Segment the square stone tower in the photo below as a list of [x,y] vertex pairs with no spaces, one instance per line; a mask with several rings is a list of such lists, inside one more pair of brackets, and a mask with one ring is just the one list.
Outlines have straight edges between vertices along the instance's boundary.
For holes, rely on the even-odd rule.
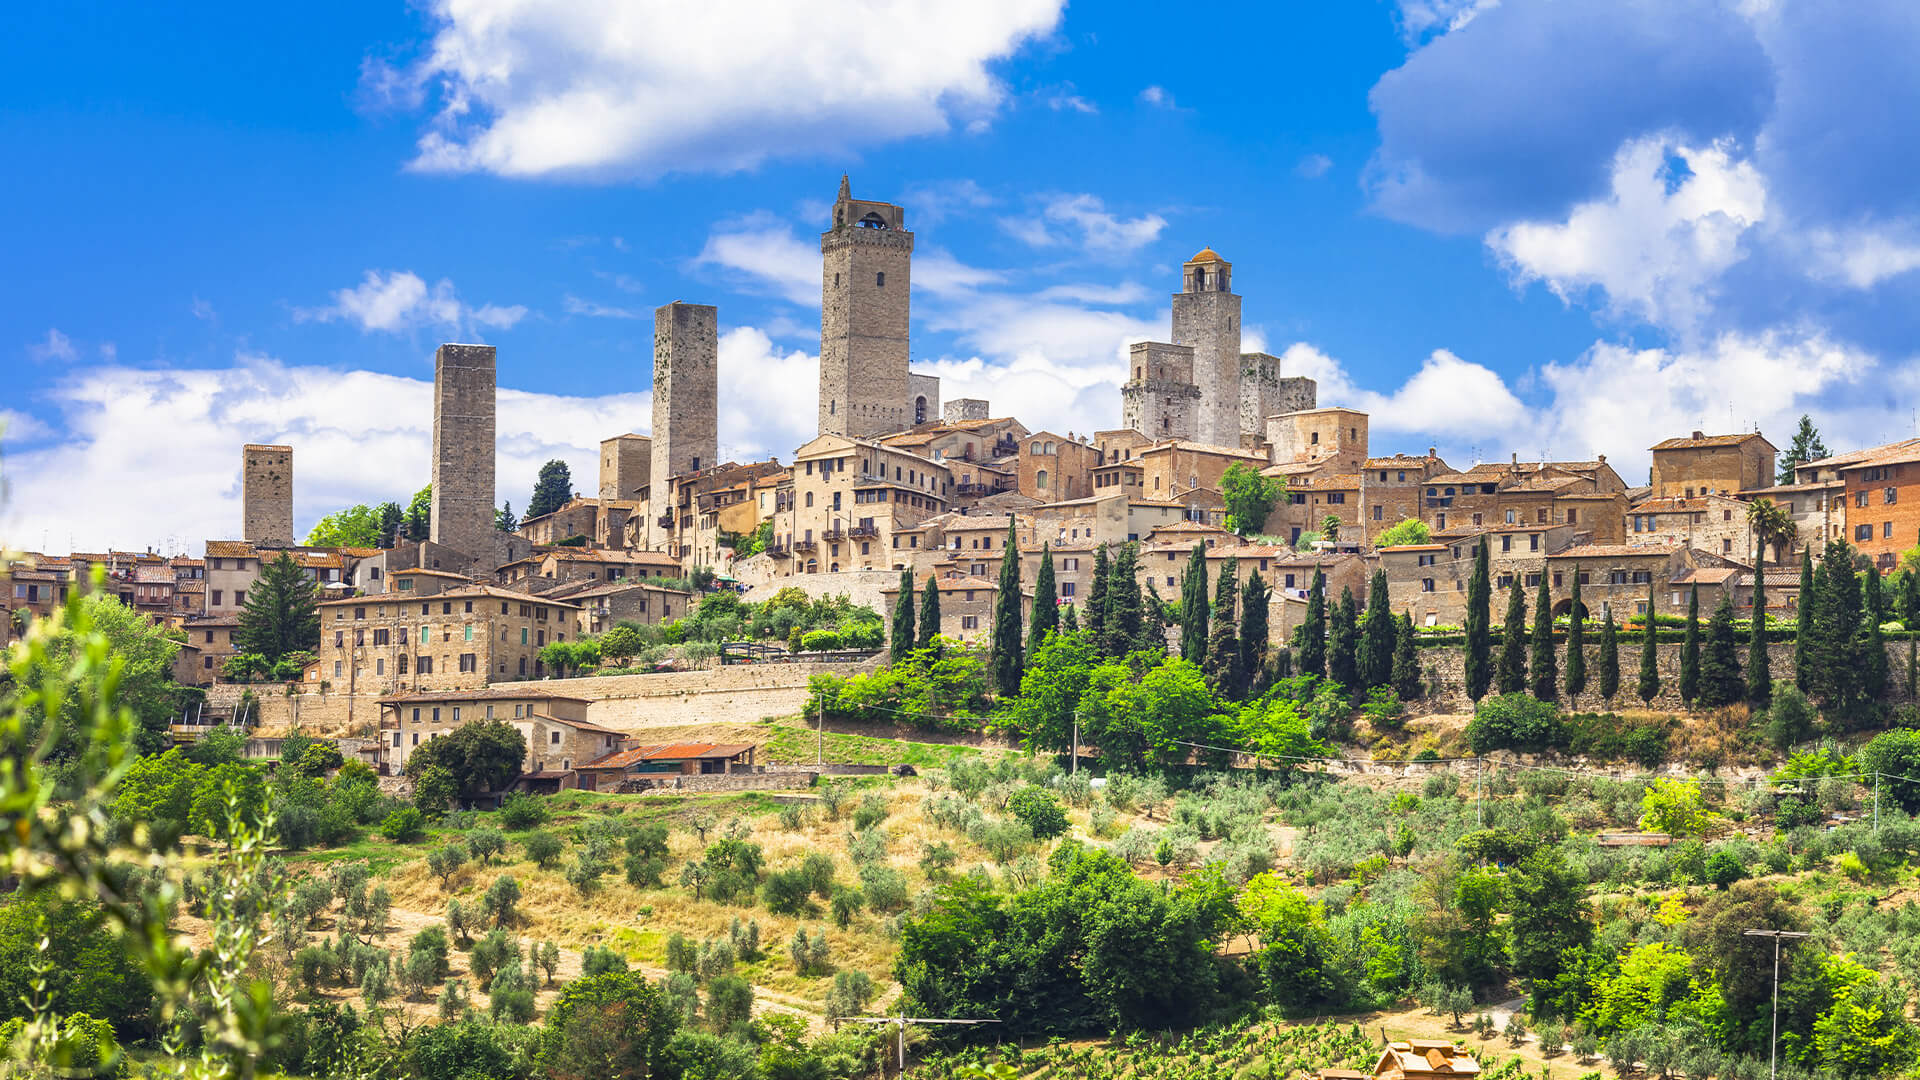
[[913,409],[909,397],[909,298],[913,234],[904,229],[904,209],[898,205],[852,199],[848,179],[843,175],[829,230],[822,234],[823,280],[820,368],[819,432],[864,437],[899,431],[913,424]]
[[940,377],[909,372],[909,398],[908,421],[909,426],[941,421]]
[[657,500],[668,478],[712,467],[717,461],[717,307],[675,302],[656,308],[655,325],[650,477]]
[[1202,443],[1232,447],[1241,446],[1241,297],[1231,292],[1231,264],[1207,247],[1183,265],[1183,290],[1172,297],[1172,342],[1193,348],[1193,382],[1200,390],[1192,439]]
[[[1140,433],[1153,440],[1176,439],[1197,440],[1196,425],[1203,395],[1194,378],[1196,351],[1192,346],[1153,342],[1137,342],[1130,346],[1129,379],[1122,387],[1123,427]],[[1233,445],[1239,445],[1237,435]]]
[[946,402],[943,409],[942,419],[947,423],[955,423],[990,419],[990,405],[987,399],[959,398]]
[[1317,404],[1317,385],[1314,379],[1303,377],[1283,377],[1280,358],[1264,353],[1246,353],[1241,355],[1240,444],[1243,448],[1256,448],[1266,437],[1266,418],[1280,414],[1314,409]]
[[652,440],[646,436],[628,433],[601,440],[598,498],[604,501],[636,501],[639,497],[639,489],[648,485],[650,473]]
[[270,543],[291,544],[294,539],[292,503],[292,447],[283,445],[245,444],[243,448],[243,539],[254,544]]
[[492,345],[442,344],[436,352],[430,539],[475,559],[485,558],[492,552],[495,529],[496,349]]

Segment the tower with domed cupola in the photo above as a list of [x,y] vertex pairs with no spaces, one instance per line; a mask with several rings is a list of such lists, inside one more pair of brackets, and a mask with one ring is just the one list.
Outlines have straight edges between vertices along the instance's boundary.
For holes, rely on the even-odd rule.
[[1192,382],[1200,390],[1193,421],[1193,439],[1201,443],[1238,448],[1241,442],[1241,297],[1231,291],[1231,264],[1208,246],[1183,265],[1182,290],[1172,296],[1172,343],[1192,348]]

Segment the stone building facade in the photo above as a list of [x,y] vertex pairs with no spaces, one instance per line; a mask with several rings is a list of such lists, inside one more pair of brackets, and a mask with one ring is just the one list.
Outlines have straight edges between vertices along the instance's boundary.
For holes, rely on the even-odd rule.
[[1135,342],[1130,347],[1130,378],[1122,387],[1122,422],[1125,427],[1155,439],[1196,439],[1203,394],[1194,377],[1195,355],[1191,346],[1152,342]]
[[913,426],[937,421],[942,418],[939,377],[909,371],[908,379],[909,423]]
[[638,501],[647,487],[651,473],[652,441],[649,436],[627,433],[605,439],[601,443],[598,497],[602,501]]
[[792,467],[792,505],[775,513],[769,552],[775,556],[780,576],[841,571],[899,569],[906,565],[906,555],[896,553],[896,532],[945,511],[954,489],[950,467],[885,443],[824,434],[797,450]]
[[321,641],[318,653],[322,678],[330,681],[335,691],[348,694],[477,689],[493,683],[546,675],[539,653],[546,644],[579,636],[579,606],[483,585],[450,589],[424,600],[402,599],[395,595],[344,598],[320,603]]
[[387,774],[401,773],[413,751],[425,743],[469,723],[492,720],[513,724],[527,743],[522,769],[525,773],[562,772],[615,751],[629,738],[622,732],[586,721],[588,699],[508,688],[399,694],[379,699],[381,762]]
[[293,466],[291,446],[280,445],[247,444],[243,448],[243,474],[242,493],[243,539],[255,543],[291,544],[295,540],[292,503]]
[[474,558],[490,556],[494,549],[495,517],[496,349],[489,345],[442,344],[436,352],[432,449],[431,540]]
[[1656,497],[1690,497],[1709,494],[1729,495],[1774,484],[1777,449],[1759,433],[1708,436],[1696,429],[1689,437],[1665,440],[1651,447],[1652,461],[1650,476],[1651,494]]
[[830,228],[821,235],[822,269],[822,308],[818,429],[823,434],[871,437],[909,428],[914,415],[909,402],[909,316],[913,234],[904,228],[904,209],[891,203],[852,199],[848,179],[843,176]]
[[968,398],[959,398],[944,402],[941,417],[947,423],[954,423],[988,419],[990,415],[990,403],[986,399]]
[[1082,498],[1093,494],[1093,475],[1100,458],[1099,450],[1089,443],[1074,439],[1071,433],[1064,437],[1048,430],[1029,434],[1019,441],[1017,472],[1017,490],[1023,495],[1044,501]]
[[1753,537],[1746,518],[1748,503],[1729,496],[1714,494],[1692,496],[1655,496],[1631,505],[1627,511],[1625,533],[1629,543],[1690,547],[1744,562],[1751,562]]
[[1368,457],[1369,417],[1362,411],[1341,407],[1329,407],[1298,411],[1267,417],[1265,431],[1272,461],[1276,463],[1319,463],[1337,472],[1359,473]]
[[1207,247],[1183,264],[1182,291],[1172,295],[1172,335],[1174,343],[1193,349],[1192,377],[1200,392],[1192,438],[1206,444],[1240,446],[1241,298],[1231,291],[1231,264]]

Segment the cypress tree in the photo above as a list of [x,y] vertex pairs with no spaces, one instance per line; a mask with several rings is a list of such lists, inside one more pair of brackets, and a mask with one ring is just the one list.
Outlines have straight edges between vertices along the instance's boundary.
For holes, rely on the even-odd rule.
[[1195,542],[1181,585],[1181,619],[1180,654],[1183,659],[1196,663],[1201,661],[1207,649],[1209,609],[1206,592],[1207,580],[1203,543]]
[[1771,697],[1771,678],[1766,629],[1766,601],[1764,579],[1764,561],[1757,559],[1754,579],[1752,613],[1747,654],[1746,699],[1756,708],[1766,707]]
[[1859,582],[1853,567],[1854,549],[1843,539],[1830,541],[1820,568],[1817,605],[1814,613],[1810,654],[1812,695],[1829,717],[1851,724],[1859,704],[1860,677],[1865,673],[1859,670],[1862,615]]
[[239,614],[239,627],[232,637],[240,652],[259,654],[271,664],[290,652],[317,650],[320,640],[319,591],[317,582],[284,551],[274,558],[266,561]]
[[1885,698],[1890,672],[1882,624],[1889,618],[1880,572],[1877,567],[1869,567],[1865,572],[1867,588],[1867,628],[1857,652],[1860,658],[1857,666],[1860,700],[1863,708],[1872,709]]
[[1167,630],[1169,625],[1167,614],[1171,607],[1161,597],[1149,574],[1145,580],[1144,594],[1142,598],[1138,639],[1132,647],[1133,651],[1146,651],[1164,657],[1168,650]]
[[1106,544],[1102,543],[1096,549],[1084,621],[1096,651],[1103,655],[1110,655],[1103,652],[1106,609],[1106,595],[1111,575],[1111,566]]
[[1598,663],[1598,690],[1604,701],[1610,705],[1619,688],[1620,675],[1616,625],[1609,605],[1603,620]]
[[1698,586],[1696,582],[1690,586],[1687,620],[1679,674],[1679,693],[1684,703],[1691,708],[1699,693],[1700,667],[1700,629],[1698,615]]
[[1388,685],[1391,681],[1397,631],[1388,596],[1388,584],[1384,570],[1376,569],[1371,579],[1359,654],[1359,681],[1361,690]]
[[1241,592],[1239,638],[1242,656],[1242,671],[1249,683],[1265,667],[1268,650],[1270,589],[1257,570],[1253,570]]
[[1106,610],[1103,617],[1103,652],[1110,657],[1123,657],[1139,647],[1143,627],[1141,593],[1137,570],[1137,546],[1131,543],[1122,545],[1109,564],[1109,579],[1105,592]]
[[1215,587],[1208,649],[1204,669],[1216,693],[1230,699],[1237,699],[1241,692],[1242,656],[1236,628],[1237,560],[1229,557],[1222,564]]
[[1654,594],[1650,593],[1643,629],[1641,655],[1637,687],[1637,693],[1645,703],[1650,704],[1660,694],[1661,684],[1657,663],[1657,631],[1655,599]]
[[936,576],[930,572],[922,597],[917,629],[916,647],[920,649],[933,648],[936,644],[936,638],[941,628],[941,619],[939,593]]
[[1057,629],[1059,620],[1058,601],[1054,565],[1050,551],[1050,544],[1043,543],[1042,559],[1037,571],[1035,593],[1028,635],[1028,647],[1033,650],[1044,643],[1047,635]]
[[1527,644],[1526,607],[1520,576],[1515,574],[1512,581],[1498,666],[1497,690],[1502,695],[1526,692],[1527,687],[1526,650]]
[[1889,603],[1881,573],[1876,566],[1871,566],[1863,572],[1865,587],[1865,611],[1869,620],[1874,623],[1884,623],[1890,619]]
[[1900,610],[1903,627],[1910,631],[1920,631],[1920,576],[1912,568],[1902,572],[1900,590]]
[[1302,623],[1297,629],[1295,639],[1296,647],[1293,659],[1301,674],[1324,676],[1326,672],[1327,635],[1324,573],[1317,566],[1308,595]]
[[1581,598],[1580,569],[1577,563],[1573,569],[1573,580],[1570,604],[1569,625],[1566,648],[1565,687],[1570,702],[1576,700],[1586,687],[1587,678],[1586,661],[1584,653],[1585,621],[1586,612]]
[[398,503],[389,501],[378,506],[380,532],[377,546],[383,549],[393,549],[401,536],[401,532],[404,519],[404,512]]
[[1794,654],[1795,684],[1802,693],[1813,696],[1813,681],[1812,645],[1815,634],[1813,627],[1814,617],[1818,609],[1818,586],[1811,549],[1803,550],[1799,594],[1797,600]]
[[1332,615],[1328,643],[1328,678],[1351,692],[1357,690],[1358,670],[1358,648],[1356,604],[1350,588],[1343,587],[1342,596]]
[[1018,544],[1014,525],[1010,519],[1008,528],[995,598],[992,637],[992,665],[995,685],[1001,698],[1010,698],[1018,695],[1023,664],[1021,603],[1022,599]]
[[1548,576],[1543,567],[1536,599],[1532,639],[1531,680],[1531,692],[1538,700],[1549,701],[1557,700],[1559,678],[1558,665],[1552,642],[1553,621]]
[[1741,673],[1737,652],[1737,638],[1733,625],[1733,611],[1730,597],[1723,593],[1720,603],[1708,624],[1700,675],[1700,702],[1707,707],[1725,706],[1741,700],[1746,688]]
[[1080,628],[1080,622],[1078,614],[1078,606],[1073,604],[1067,604],[1061,616],[1060,628],[1061,632],[1078,632]]
[[1491,589],[1488,542],[1483,534],[1478,546],[1467,592],[1467,607],[1465,619],[1465,644],[1464,675],[1468,695],[1475,703],[1484,697],[1493,679],[1493,670],[1490,640]]
[[1421,696],[1422,687],[1415,646],[1416,634],[1410,614],[1403,613],[1396,622],[1396,641],[1392,673],[1393,687],[1402,701],[1411,701]]
[[896,664],[901,663],[916,645],[914,583],[911,569],[902,569],[899,592],[893,615],[890,639],[890,663]]

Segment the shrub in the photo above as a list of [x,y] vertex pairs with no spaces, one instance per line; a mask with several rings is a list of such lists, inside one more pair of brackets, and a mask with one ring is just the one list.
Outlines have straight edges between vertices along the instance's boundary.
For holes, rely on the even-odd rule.
[[900,910],[907,905],[907,887],[905,879],[898,870],[877,863],[863,866],[860,873],[864,895],[869,906],[879,912],[892,912]]
[[796,867],[770,873],[762,886],[762,897],[769,911],[782,915],[797,915],[811,912],[813,908],[810,898],[812,892],[811,883],[803,868]]
[[694,971],[697,963],[698,955],[696,946],[677,931],[668,937],[665,952],[665,964],[670,972],[690,973]]
[[858,890],[837,886],[832,893],[830,906],[834,924],[842,929],[846,929],[864,904],[865,898]]
[[631,854],[663,859],[668,855],[668,831],[664,825],[657,823],[649,823],[638,827],[627,833],[624,842],[627,851]]
[[383,836],[394,843],[410,844],[424,838],[426,825],[425,815],[417,808],[408,806],[388,814],[379,827]]
[[550,810],[543,799],[523,793],[516,793],[508,795],[499,811],[500,820],[508,830],[521,831],[545,824],[550,819]]
[[1749,875],[1746,864],[1729,848],[1723,846],[1716,848],[1707,855],[1704,870],[1705,881],[1723,891]]
[[808,855],[801,863],[800,870],[806,877],[809,889],[817,896],[824,899],[830,896],[834,887],[835,870],[832,858],[819,851]]
[[1033,830],[1025,822],[1014,820],[1002,820],[986,826],[977,841],[997,863],[1008,863],[1032,845],[1034,841]]
[[1051,792],[1035,787],[1028,787],[1015,792],[1008,800],[1006,810],[1030,829],[1034,838],[1049,839],[1067,832],[1068,823],[1065,811],[1058,799]]
[[875,989],[871,977],[863,972],[853,971],[841,971],[836,973],[833,987],[826,1000],[826,1015],[829,1021],[860,1014],[874,995]]
[[567,881],[580,893],[588,893],[597,887],[599,880],[608,870],[607,863],[588,852],[581,852],[569,865],[565,874]]
[[835,651],[842,648],[842,637],[837,631],[827,630],[807,631],[801,638],[801,647],[803,651],[814,652]]
[[884,821],[888,815],[887,798],[885,792],[873,791],[863,796],[853,816],[854,827],[859,830],[867,830]]
[[493,882],[484,895],[482,902],[483,909],[492,919],[495,927],[502,927],[512,920],[521,893],[516,881],[511,875],[502,875]]
[[1362,705],[1362,711],[1368,718],[1370,726],[1376,731],[1397,731],[1404,726],[1406,709],[1396,691],[1391,686],[1376,686],[1369,692],[1367,701]]
[[542,869],[549,869],[557,863],[564,849],[564,845],[560,838],[548,832],[534,832],[525,837],[522,843],[526,858]]
[[1523,693],[1512,693],[1490,698],[1480,704],[1466,730],[1468,744],[1476,755],[1503,749],[1538,751],[1557,744],[1560,738],[1560,712],[1555,705]]
[[665,865],[664,860],[651,856],[634,854],[628,856],[625,863],[625,876],[629,885],[645,888],[661,888]]
[[625,958],[610,947],[589,945],[582,953],[582,978],[588,978],[600,974],[623,972],[629,969]]

